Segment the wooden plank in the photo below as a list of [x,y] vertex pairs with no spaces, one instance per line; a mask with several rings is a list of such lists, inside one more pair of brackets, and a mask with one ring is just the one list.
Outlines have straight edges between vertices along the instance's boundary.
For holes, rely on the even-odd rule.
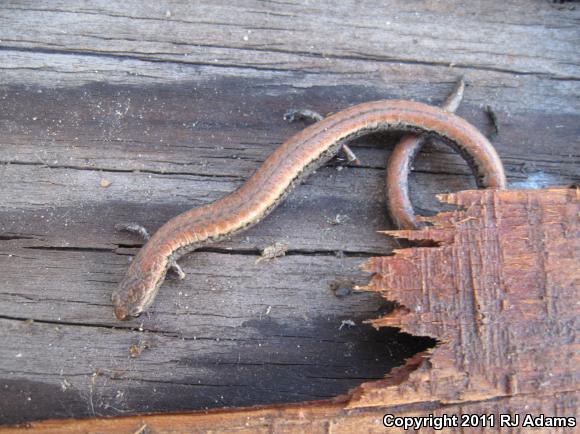
[[[143,171],[166,174],[192,174],[246,179],[277,146],[301,128],[303,124],[290,125],[282,119],[287,109],[306,106],[327,114],[359,102],[384,98],[416,98],[426,102],[441,100],[450,87],[452,78],[437,89],[428,91],[415,85],[406,89],[406,94],[393,90],[385,93],[380,86],[363,90],[359,86],[346,85],[338,89],[319,81],[316,88],[297,91],[285,83],[279,83],[277,79],[255,83],[255,78],[241,79],[222,78],[209,84],[202,80],[174,85],[148,85],[144,87],[100,85],[50,89],[43,88],[24,90],[16,86],[3,89],[2,100],[7,108],[0,117],[5,126],[0,157],[2,162],[111,171]],[[558,107],[549,110],[538,104],[531,111],[525,100],[512,110],[500,108],[506,101],[498,102],[497,114],[501,131],[495,143],[514,180],[523,181],[532,171],[555,172],[569,177],[576,175],[577,120],[580,108],[576,111],[572,100],[561,99],[569,111],[560,112]],[[445,156],[428,147],[425,158],[417,163],[417,171],[457,173],[467,173],[465,165],[445,148]],[[386,155],[382,149],[391,147],[395,140],[381,136],[359,141],[364,168],[383,169]],[[480,82],[472,82],[459,113],[483,131],[491,132],[489,121],[478,102],[473,100],[473,93],[483,90]],[[332,92],[340,94],[338,102],[328,96]],[[270,87],[276,85],[278,94],[271,95]],[[494,104],[491,97],[486,103]]]
[[[558,79],[578,79],[578,69],[574,62],[560,62],[561,58],[577,60],[576,37],[577,11],[560,11],[541,2],[527,3],[515,2],[509,5],[499,2],[476,6],[466,11],[463,3],[457,0],[436,6],[429,3],[410,4],[401,0],[382,5],[369,1],[336,4],[332,2],[273,2],[245,1],[235,3],[203,1],[194,4],[125,2],[121,5],[99,2],[88,6],[80,3],[73,7],[67,2],[29,1],[9,1],[3,9],[1,17],[11,25],[4,30],[3,43],[11,48],[90,53],[113,56],[199,64],[210,64],[284,70],[327,69],[329,60],[338,59],[344,64],[360,59],[394,63],[406,62],[445,65],[453,64],[475,68],[529,74]],[[544,51],[547,44],[553,49],[549,52]]]
[[[484,107],[489,104],[499,116],[500,134],[494,143],[506,165],[511,187],[532,188],[578,182],[580,94],[577,41],[579,11],[553,7],[546,2],[486,2],[468,11],[464,5],[396,2],[344,4],[288,2],[206,2],[193,5],[91,2],[8,2],[0,8],[0,179],[0,312],[3,340],[0,350],[0,387],[8,386],[0,411],[2,424],[52,416],[64,417],[127,413],[315,399],[344,393],[366,379],[382,375],[367,355],[375,353],[386,372],[407,354],[421,350],[427,343],[389,334],[391,355],[385,357],[382,338],[359,324],[363,318],[373,318],[387,308],[381,300],[364,293],[337,299],[329,287],[338,280],[360,283],[366,279],[358,267],[367,256],[387,254],[402,244],[376,233],[393,227],[385,216],[382,192],[385,161],[397,135],[369,137],[354,145],[364,164],[361,168],[325,167],[300,187],[262,224],[212,250],[191,254],[183,260],[189,279],[166,283],[149,316],[128,324],[114,322],[107,297],[141,242],[112,228],[118,221],[139,221],[153,231],[174,214],[223,196],[240,185],[278,145],[303,126],[286,124],[282,117],[288,108],[307,107],[326,114],[363,101],[385,98],[408,98],[439,104],[461,73],[469,84],[460,114],[485,132],[491,131]],[[441,209],[434,194],[473,187],[465,163],[443,146],[431,146],[417,161],[412,182],[414,204],[429,214]],[[227,354],[231,363],[237,356],[233,342],[240,342],[244,356],[252,357],[248,344],[264,336],[271,350],[292,359],[299,344],[312,359],[312,376],[324,377],[314,390],[305,380],[293,391],[287,387],[303,377],[296,366],[281,369],[275,362],[242,372],[230,386],[217,381],[229,372],[212,362]],[[204,361],[207,376],[197,376],[178,363],[191,355],[187,349],[195,335],[215,341],[195,350]],[[289,244],[288,257],[255,265],[259,250],[278,241]],[[150,333],[163,339],[142,354],[150,363],[129,357],[128,348]],[[107,369],[128,363],[131,379],[92,378],[97,368]],[[176,372],[157,398],[144,402],[160,372]],[[54,327],[61,327],[60,353],[43,354]],[[269,391],[245,394],[243,386],[263,377]],[[354,319],[358,328],[338,330],[343,320]],[[26,372],[16,375],[21,363],[18,353],[27,354]],[[261,324],[269,305],[276,324]],[[328,371],[339,358],[351,368]],[[348,352],[349,345],[358,348],[358,340],[369,343],[365,350]],[[318,335],[329,341],[318,349],[311,345]],[[197,381],[216,387],[198,393]],[[73,385],[60,395],[64,375]],[[97,351],[86,349],[75,341],[88,341]],[[31,328],[24,327],[27,319],[37,320]]]
[[[64,418],[101,415],[114,416],[133,413],[136,407],[142,411],[169,411],[228,407],[253,404],[285,403],[317,398],[332,398],[366,380],[382,378],[385,371],[428,344],[400,338],[395,331],[376,332],[360,323],[369,313],[349,314],[358,326],[340,328],[342,314],[321,318],[312,313],[312,318],[300,319],[289,325],[279,321],[279,310],[292,308],[279,302],[266,314],[267,305],[260,307],[261,317],[244,310],[234,317],[228,312],[195,314],[190,316],[183,305],[182,322],[175,331],[151,330],[148,322],[140,329],[102,327],[98,329],[99,339],[95,339],[95,326],[80,323],[48,322],[29,323],[24,321],[1,320],[3,382],[0,394],[2,404],[0,416],[4,422],[16,423],[28,421],[31,413],[37,418]],[[212,320],[220,319],[222,333],[217,332]],[[207,324],[199,323],[201,316],[205,317]],[[43,363],[38,362],[40,351]]]
[[[548,414],[567,419],[575,411],[579,396],[578,392],[565,392],[554,397],[539,394],[532,396],[499,398],[493,401],[463,403],[460,407],[437,409],[427,403],[424,407],[414,406],[381,409],[367,408],[352,410],[343,409],[341,403],[303,405],[281,407],[277,406],[266,408],[250,408],[235,410],[216,410],[197,414],[155,415],[148,415],[108,419],[93,419],[81,420],[68,423],[55,420],[31,424],[27,429],[6,427],[0,429],[7,434],[15,433],[19,434],[26,431],[50,434],[89,432],[108,432],[133,434],[140,431],[159,433],[184,431],[196,433],[211,432],[266,433],[287,433],[308,431],[317,434],[324,434],[330,430],[340,434],[359,432],[363,429],[369,433],[384,433],[386,429],[382,423],[383,411],[391,411],[399,417],[420,417],[430,413],[441,418],[444,414],[459,414],[473,415],[494,414],[498,420],[500,414],[514,415],[519,414]],[[462,429],[471,432],[489,432],[490,428],[472,428],[466,427]],[[562,433],[569,432],[570,428],[552,428],[551,432]],[[389,428],[389,432],[404,433],[410,431],[399,428]],[[422,428],[422,432],[430,433],[439,432],[429,428]],[[505,433],[516,429],[504,428]],[[215,428],[223,425],[223,430]],[[452,413],[456,410],[462,413]],[[523,423],[523,417],[519,423]]]
[[[372,322],[377,328],[396,326],[411,333],[434,336],[440,342],[434,350],[416,354],[382,380],[365,383],[348,395],[333,400],[282,406],[162,415],[137,416],[109,419],[38,422],[19,428],[0,429],[4,432],[126,432],[204,432],[209,429],[215,432],[330,432],[384,432],[383,415],[429,418],[447,416],[452,430],[462,427],[475,432],[504,432],[513,426],[517,429],[554,427],[549,431],[564,432],[575,427],[578,408],[580,367],[575,325],[579,312],[577,302],[579,273],[577,267],[580,249],[580,192],[577,188],[534,191],[467,191],[443,196],[445,201],[462,206],[461,210],[439,214],[427,220],[434,225],[418,231],[390,231],[391,235],[417,240],[431,240],[432,245],[397,250],[394,256],[371,258],[364,267],[375,275],[365,289],[399,303],[399,308]],[[422,431],[437,432],[436,425],[427,425]],[[513,425],[502,424],[501,415],[507,416]],[[476,415],[475,425],[472,419],[461,416]]]

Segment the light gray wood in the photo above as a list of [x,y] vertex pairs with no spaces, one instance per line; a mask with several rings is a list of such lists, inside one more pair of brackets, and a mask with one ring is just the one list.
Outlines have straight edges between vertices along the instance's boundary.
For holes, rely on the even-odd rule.
[[540,1],[469,5],[457,0],[442,5],[425,2],[408,3],[402,0],[379,4],[373,1],[321,2],[274,2],[248,1],[225,3],[209,1],[181,4],[128,1],[122,3],[94,2],[89,6],[80,4],[71,7],[71,2],[29,1],[8,1],[2,12],[2,18],[11,24],[3,31],[3,44],[11,47],[89,53],[120,57],[151,59],[186,63],[303,71],[308,69],[333,70],[328,61],[337,60],[395,63],[411,62],[446,66],[450,64],[558,79],[577,79],[577,11],[558,10]]
[[[498,116],[500,131],[494,142],[506,166],[511,187],[532,188],[578,182],[580,150],[580,10],[539,0],[514,2],[318,2],[142,2],[7,1],[0,6],[0,406],[0,424],[41,418],[125,414],[305,400],[336,396],[368,379],[378,378],[433,341],[401,335],[392,330],[375,331],[361,323],[393,307],[365,293],[338,298],[331,288],[336,282],[363,283],[369,278],[357,268],[370,255],[385,254],[405,245],[376,232],[393,227],[385,215],[383,192],[384,165],[397,134],[366,137],[353,145],[363,164],[360,168],[329,166],[316,172],[261,224],[230,240],[184,257],[180,262],[188,275],[184,281],[166,281],[148,315],[122,324],[113,318],[109,297],[142,241],[113,229],[117,222],[137,221],[152,231],[179,212],[217,199],[239,187],[277,146],[305,125],[285,123],[282,116],[289,108],[306,107],[326,114],[365,101],[394,97],[440,104],[460,74],[469,82],[459,114],[487,133],[492,130],[484,108],[489,105]],[[412,180],[413,201],[421,211],[431,213],[441,209],[434,194],[475,186],[465,163],[444,146],[430,145],[417,160]],[[276,242],[289,244],[288,256],[256,264],[260,250]],[[353,319],[356,328],[341,323]]]

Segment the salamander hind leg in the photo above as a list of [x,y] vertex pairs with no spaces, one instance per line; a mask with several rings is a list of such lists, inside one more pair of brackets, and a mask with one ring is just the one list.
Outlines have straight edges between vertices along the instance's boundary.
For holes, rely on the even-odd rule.
[[[324,119],[324,116],[318,112],[308,109],[290,109],[284,114],[284,119],[291,123],[302,121],[315,123]],[[336,159],[341,162],[346,162],[347,165],[352,164],[360,167],[360,161],[352,150],[344,143],[341,148],[341,156]]]

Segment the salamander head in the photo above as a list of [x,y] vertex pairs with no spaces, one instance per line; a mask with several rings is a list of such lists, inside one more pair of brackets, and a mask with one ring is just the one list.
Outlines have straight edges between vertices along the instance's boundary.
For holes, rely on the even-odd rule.
[[164,271],[156,271],[154,267],[147,269],[140,264],[136,259],[131,264],[125,276],[117,288],[113,291],[112,298],[112,302],[114,306],[115,316],[120,320],[125,320],[140,316],[143,311],[147,309],[152,302],[163,280],[165,273]]

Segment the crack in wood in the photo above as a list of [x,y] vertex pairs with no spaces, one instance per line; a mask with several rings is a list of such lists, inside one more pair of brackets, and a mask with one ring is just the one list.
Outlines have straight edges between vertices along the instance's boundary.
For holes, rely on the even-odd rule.
[[[148,62],[221,68],[277,72],[297,72],[315,75],[322,72],[298,70],[293,68],[262,67],[255,65],[248,65],[240,66],[239,64],[222,62],[202,62],[191,59],[163,58],[152,56],[159,55],[175,56],[175,53],[163,52],[145,52],[141,53],[116,51],[106,52],[101,52],[78,49],[52,49],[37,47],[22,47],[5,45],[0,47],[0,51],[11,51],[37,53],[102,57],[113,59],[130,59]],[[214,46],[210,44],[195,44],[195,46],[202,46],[208,48],[220,48],[232,50],[261,52],[294,55],[322,59],[326,58],[331,59],[370,62],[379,61],[386,64],[394,64],[417,65],[448,68],[450,62],[426,61],[366,54],[358,56],[352,56],[332,54],[320,54],[304,51],[290,51],[270,48],[268,49]],[[559,75],[551,73],[536,71],[520,71],[512,69],[480,65],[473,65],[457,62],[453,68],[466,70],[487,71],[518,76],[529,76],[558,81],[571,82],[580,81],[580,77]]]

